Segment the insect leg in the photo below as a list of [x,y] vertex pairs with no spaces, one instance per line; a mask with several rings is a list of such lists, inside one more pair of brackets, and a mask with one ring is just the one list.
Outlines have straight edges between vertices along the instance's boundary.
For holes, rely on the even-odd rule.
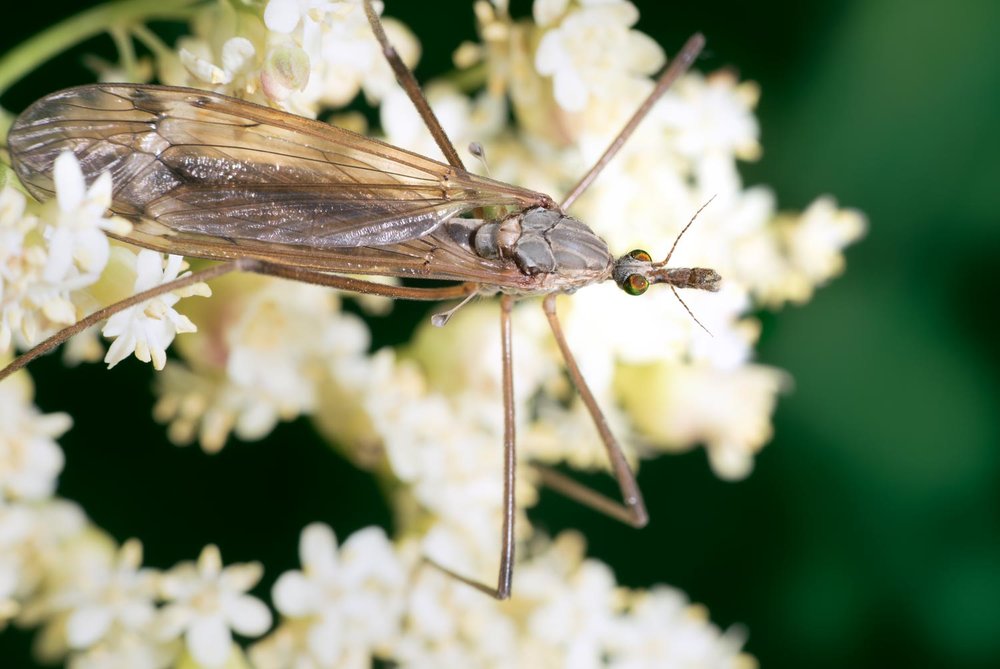
[[469,283],[440,287],[416,287],[394,286],[316,271],[243,258],[213,266],[138,293],[101,309],[81,319],[74,324],[56,333],[16,358],[7,366],[0,371],[0,381],[25,366],[38,357],[49,352],[83,330],[104,320],[121,311],[156,297],[193,284],[213,279],[235,271],[254,273],[301,281],[352,292],[402,299],[437,301],[463,297],[478,290],[478,284]]
[[373,295],[395,299],[404,299],[422,301],[440,301],[465,297],[479,290],[479,285],[474,283],[464,283],[439,287],[395,286],[287,265],[257,260],[245,259],[240,269],[243,271],[319,285],[356,293]]
[[499,599],[507,599],[510,595],[515,553],[514,528],[516,456],[515,411],[513,384],[512,338],[511,315],[514,299],[511,295],[503,295],[501,299],[501,332],[504,427],[503,446],[504,468],[503,493],[503,517],[501,541],[501,559],[496,596]]
[[632,134],[641,121],[646,117],[653,106],[679,76],[686,72],[705,45],[705,37],[697,32],[687,42],[658,80],[653,90],[640,106],[597,161],[564,198],[560,205],[565,211],[587,189],[596,177],[617,153]]
[[505,600],[510,597],[515,553],[514,523],[515,509],[516,440],[515,429],[515,412],[512,371],[512,349],[511,316],[514,298],[508,295],[502,295],[501,300],[502,387],[504,418],[503,454],[504,460],[503,496],[503,518],[501,534],[501,554],[497,585],[495,588],[461,575],[427,557],[427,562],[447,575],[499,600]]
[[374,33],[382,48],[383,54],[394,72],[399,83],[405,91],[450,165],[465,170],[464,164],[443,129],[423,94],[419,85],[414,76],[389,41],[379,18],[374,9],[370,0],[364,0],[365,12]]
[[61,330],[16,358],[8,365],[0,371],[0,381],[42,355],[54,349],[71,337],[123,310],[172,291],[243,269],[244,260],[236,260],[207,268],[138,293],[101,309],[81,319],[74,324]]
[[556,313],[556,293],[551,293],[544,298],[543,307],[555,339],[565,361],[570,377],[592,418],[606,449],[623,501],[618,502],[591,489],[548,467],[536,466],[544,483],[564,495],[611,517],[638,528],[647,525],[648,516],[643,499],[635,478],[625,458],[620,445],[612,433],[602,412],[581,373],[573,355],[568,346]]

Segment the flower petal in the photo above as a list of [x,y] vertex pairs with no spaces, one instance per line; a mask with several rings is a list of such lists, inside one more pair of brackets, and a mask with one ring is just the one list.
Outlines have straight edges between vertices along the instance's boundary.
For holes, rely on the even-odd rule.
[[284,573],[278,578],[272,590],[272,597],[275,606],[281,614],[291,618],[303,617],[316,611],[314,589],[310,581],[305,578],[301,571],[290,571]]
[[224,611],[233,630],[244,636],[253,637],[261,635],[270,628],[272,620],[271,612],[261,601],[254,597],[247,595],[242,595],[227,603]]
[[300,538],[299,549],[300,559],[304,568],[316,575],[329,575],[337,569],[337,542],[334,532],[328,525],[321,523],[313,523],[304,528]]
[[79,649],[91,646],[107,633],[112,621],[112,614],[110,608],[103,606],[91,606],[78,608],[69,616],[66,626],[66,633],[68,642],[71,647]]
[[199,619],[189,628],[186,637],[186,645],[193,658],[199,663],[208,667],[219,667],[225,663],[231,652],[233,643],[231,633],[220,615]]
[[57,200],[60,210],[64,212],[71,212],[81,205],[85,196],[86,188],[82,171],[78,161],[74,154],[69,151],[64,151],[55,160],[53,170],[53,179],[55,187]]

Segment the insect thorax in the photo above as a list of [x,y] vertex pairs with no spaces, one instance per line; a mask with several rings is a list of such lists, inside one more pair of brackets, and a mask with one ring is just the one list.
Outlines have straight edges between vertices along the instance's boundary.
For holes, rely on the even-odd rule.
[[526,276],[556,275],[559,288],[570,289],[605,279],[610,275],[613,262],[606,243],[583,223],[558,211],[538,207],[511,215],[499,221],[484,221],[465,219],[454,219],[455,232],[464,235],[471,250],[482,258],[511,260]]

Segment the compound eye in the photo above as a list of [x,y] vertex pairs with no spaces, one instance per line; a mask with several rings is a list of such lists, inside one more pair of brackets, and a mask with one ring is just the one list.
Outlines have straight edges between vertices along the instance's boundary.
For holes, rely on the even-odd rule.
[[643,250],[639,249],[635,249],[627,254],[632,258],[639,261],[648,262],[652,261],[651,257],[649,253]]
[[631,274],[626,279],[623,285],[623,289],[629,294],[635,296],[643,294],[649,286],[649,281],[643,276],[639,274]]

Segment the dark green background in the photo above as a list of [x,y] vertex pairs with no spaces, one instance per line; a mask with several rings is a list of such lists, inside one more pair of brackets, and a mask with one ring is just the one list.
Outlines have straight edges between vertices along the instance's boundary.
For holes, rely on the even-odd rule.
[[[743,170],[748,182],[772,185],[783,208],[800,209],[824,192],[870,216],[869,237],[848,253],[848,272],[805,306],[766,316],[760,359],[791,371],[796,389],[781,400],[775,419],[776,437],[760,456],[753,477],[735,485],[711,477],[702,451],[645,465],[640,478],[654,520],[638,533],[546,494],[533,516],[552,530],[573,526],[587,532],[591,554],[609,562],[626,586],[670,582],[707,605],[718,624],[746,623],[751,633],[747,648],[767,667],[1000,667],[1000,483],[996,314],[996,260],[1000,250],[1000,49],[996,48],[1000,2],[895,0],[731,2],[640,2],[642,28],[673,52],[694,30],[706,32],[710,51],[701,69],[737,64],[743,76],[761,83],[764,158]],[[342,537],[364,525],[387,522],[390,517],[370,479],[333,455],[303,422],[281,426],[266,443],[232,444],[218,457],[169,446],[148,419],[150,370],[132,361],[109,373],[97,365],[67,372],[48,359],[34,366],[41,407],[72,412],[77,426],[61,441],[68,458],[59,493],[82,504],[94,520],[119,538],[142,537],[149,564],[162,567],[196,556],[204,543],[219,542],[226,562],[260,559],[268,565],[267,583],[294,564],[297,532],[309,520],[327,520]],[[473,35],[471,11],[464,2],[397,2],[387,12],[404,20],[422,40],[426,55],[418,75],[445,70],[453,47]],[[74,53],[11,90],[2,103],[13,111],[59,86],[87,81]],[[4,49],[36,30],[79,3],[65,2],[0,26]],[[422,311],[404,306],[393,319],[373,324],[380,342],[402,341]],[[0,633],[0,667],[31,666],[26,634]]]

